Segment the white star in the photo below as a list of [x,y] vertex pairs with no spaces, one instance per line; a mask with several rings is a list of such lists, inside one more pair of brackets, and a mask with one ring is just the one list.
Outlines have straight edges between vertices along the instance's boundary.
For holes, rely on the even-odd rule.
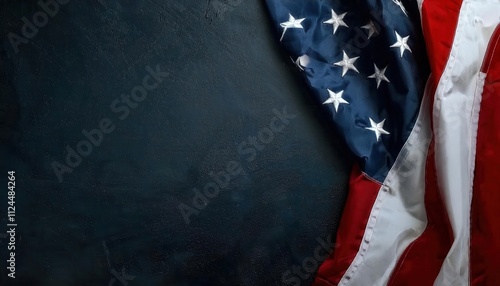
[[301,23],[306,18],[296,19],[290,14],[289,15],[289,20],[280,24],[280,26],[284,28],[280,41],[282,40],[288,28],[298,28],[303,29],[303,27]]
[[391,47],[395,47],[400,49],[400,54],[402,59],[403,53],[404,55],[405,50],[412,52],[410,48],[407,43],[410,36],[402,37],[395,31],[395,34],[397,38],[397,42],[390,46]]
[[405,8],[400,0],[392,0],[395,4],[399,6],[399,7],[403,12],[406,16],[408,16],[407,13],[406,9]]
[[310,60],[309,56],[308,56],[305,54],[299,57],[295,60],[294,60],[290,57],[295,64],[300,70],[304,71],[304,68],[309,64]]
[[333,65],[342,66],[343,70],[342,71],[342,77],[344,77],[344,76],[349,69],[351,69],[359,73],[359,72],[354,65],[354,62],[360,57],[349,58],[345,52],[344,50],[343,53],[343,60],[335,63]]
[[370,39],[376,32],[378,35],[378,32],[375,27],[374,23],[370,20],[369,23],[363,26],[361,26],[361,28],[366,29],[368,33],[368,39]]
[[348,27],[348,26],[343,20],[343,19],[347,13],[344,13],[340,15],[337,15],[335,11],[332,8],[331,10],[332,18],[328,20],[323,22],[325,24],[332,24],[333,26],[333,34],[335,34],[335,33],[339,27],[340,26]]
[[322,104],[326,104],[333,103],[336,113],[338,110],[338,108],[340,104],[349,104],[346,100],[342,98],[342,95],[344,91],[342,90],[337,93],[334,92],[328,89],[327,90],[328,92],[330,97]]
[[386,76],[385,77],[385,72],[387,68],[387,66],[381,70],[379,70],[377,66],[374,63],[375,73],[369,76],[368,77],[368,78],[372,78],[376,79],[377,85],[377,90],[379,87],[380,83],[384,80],[388,82],[390,82]]
[[381,122],[377,123],[370,118],[369,119],[371,127],[366,127],[364,128],[372,131],[375,132],[376,138],[378,143],[381,134],[390,134],[390,133],[383,129],[384,124],[386,119],[382,120]]

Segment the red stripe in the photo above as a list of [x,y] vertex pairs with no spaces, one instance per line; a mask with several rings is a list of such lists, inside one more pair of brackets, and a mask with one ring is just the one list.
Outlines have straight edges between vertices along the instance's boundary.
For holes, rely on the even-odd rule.
[[498,25],[493,35],[481,70],[486,74],[480,110],[477,139],[476,157],[471,217],[470,269],[471,279],[471,286],[495,286],[500,285],[500,260],[498,256],[500,252],[500,189],[497,182],[500,177],[500,169],[497,164],[500,160],[500,114],[498,110],[500,103],[500,25]]
[[[426,168],[425,202],[428,224],[422,235],[418,238],[405,250],[398,263],[388,285],[432,285],[440,270],[443,262],[453,242],[453,235],[446,209],[440,194],[436,176],[436,169],[434,157],[434,149],[435,143],[434,138],[430,144],[427,157]],[[422,7],[422,26],[430,61],[432,74],[429,80],[430,93],[425,96],[433,96],[445,67],[451,50],[462,2],[458,0],[443,1],[439,0],[425,0]]]
[[430,79],[431,86],[436,87],[446,66],[451,49],[454,37],[462,2],[461,0],[449,0],[445,1],[439,0],[424,0],[422,7],[422,21],[423,31],[432,73]]
[[358,165],[355,165],[351,173],[349,189],[349,193],[345,207],[337,233],[335,244],[335,249],[320,267],[313,285],[318,286],[333,285],[337,285],[344,274],[354,259],[360,247],[367,223],[373,206],[381,186],[380,184],[366,177],[361,171]]

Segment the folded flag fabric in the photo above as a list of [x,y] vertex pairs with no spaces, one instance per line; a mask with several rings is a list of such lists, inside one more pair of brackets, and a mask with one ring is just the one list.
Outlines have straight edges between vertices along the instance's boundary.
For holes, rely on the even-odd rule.
[[496,111],[500,103],[500,0],[424,0],[414,1],[392,0],[326,1],[266,0],[280,42],[303,74],[312,95],[330,116],[331,122],[357,159],[350,178],[349,194],[337,234],[335,251],[321,264],[314,280],[315,285],[500,285],[500,188],[496,181],[500,176],[500,113]]

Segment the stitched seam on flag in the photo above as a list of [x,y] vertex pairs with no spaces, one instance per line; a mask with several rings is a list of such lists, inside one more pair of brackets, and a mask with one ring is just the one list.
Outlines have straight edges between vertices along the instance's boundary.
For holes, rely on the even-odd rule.
[[424,108],[429,108],[429,97],[425,95],[425,91],[423,101],[420,107],[417,119],[411,133],[397,157],[378,193],[376,201],[371,211],[370,215],[360,247],[353,261],[341,279],[338,285],[349,285],[350,280],[353,278],[357,271],[364,261],[364,257],[369,248],[374,229],[376,225],[377,221],[384,199],[389,191],[389,187],[387,186],[397,174],[406,158],[409,154],[420,134],[422,129],[422,119]]
[[439,120],[438,116],[441,110],[442,96],[439,95],[444,93],[445,88],[449,81],[449,75],[452,71],[456,63],[456,57],[458,46],[458,42],[462,40],[464,25],[462,19],[468,15],[462,15],[465,14],[470,10],[466,10],[466,9],[470,1],[468,0],[464,0],[461,7],[457,22],[457,26],[452,43],[452,47],[449,54],[446,66],[438,82],[438,85],[436,89],[436,96],[434,100],[433,113],[432,115],[434,128],[431,130],[439,130]]
[[[380,211],[383,201],[387,194],[387,187],[383,185],[379,190],[376,201],[373,208],[371,212],[369,221],[365,230],[365,233],[363,237],[363,240],[360,246],[361,250],[357,254],[353,262],[340,281],[339,285],[348,285],[350,280],[354,275],[359,267],[364,261],[363,257],[367,250],[368,250],[370,241],[373,234],[373,229],[376,224],[378,215]],[[348,272],[351,272],[351,274],[347,275]]]
[[[482,99],[482,94],[484,87],[486,75],[485,73],[479,72],[478,80],[474,97],[473,107],[471,111],[471,126],[472,134],[470,144],[471,144],[470,167],[470,171],[471,181],[469,189],[469,205],[472,206],[473,188],[475,166],[475,162],[477,142],[477,135],[479,119],[480,106]],[[471,219],[472,211],[469,211],[468,227],[469,231],[469,238],[467,241],[467,250],[470,258],[470,250],[471,228]],[[469,270],[471,262],[469,258]],[[470,282],[470,274],[469,276],[469,284]]]

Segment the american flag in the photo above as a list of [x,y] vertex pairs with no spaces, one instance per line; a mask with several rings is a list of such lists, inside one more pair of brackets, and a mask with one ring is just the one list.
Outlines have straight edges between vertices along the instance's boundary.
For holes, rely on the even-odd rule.
[[460,285],[500,285],[500,187],[497,181],[500,177],[500,112],[496,112],[500,104],[500,0],[406,0],[339,0],[335,1],[307,0],[267,0],[267,6],[277,31],[277,38],[301,71],[310,88],[310,93],[331,117],[333,127],[337,129],[357,160],[351,174],[348,197],[336,238],[336,249],[322,264],[316,274],[314,285]]

